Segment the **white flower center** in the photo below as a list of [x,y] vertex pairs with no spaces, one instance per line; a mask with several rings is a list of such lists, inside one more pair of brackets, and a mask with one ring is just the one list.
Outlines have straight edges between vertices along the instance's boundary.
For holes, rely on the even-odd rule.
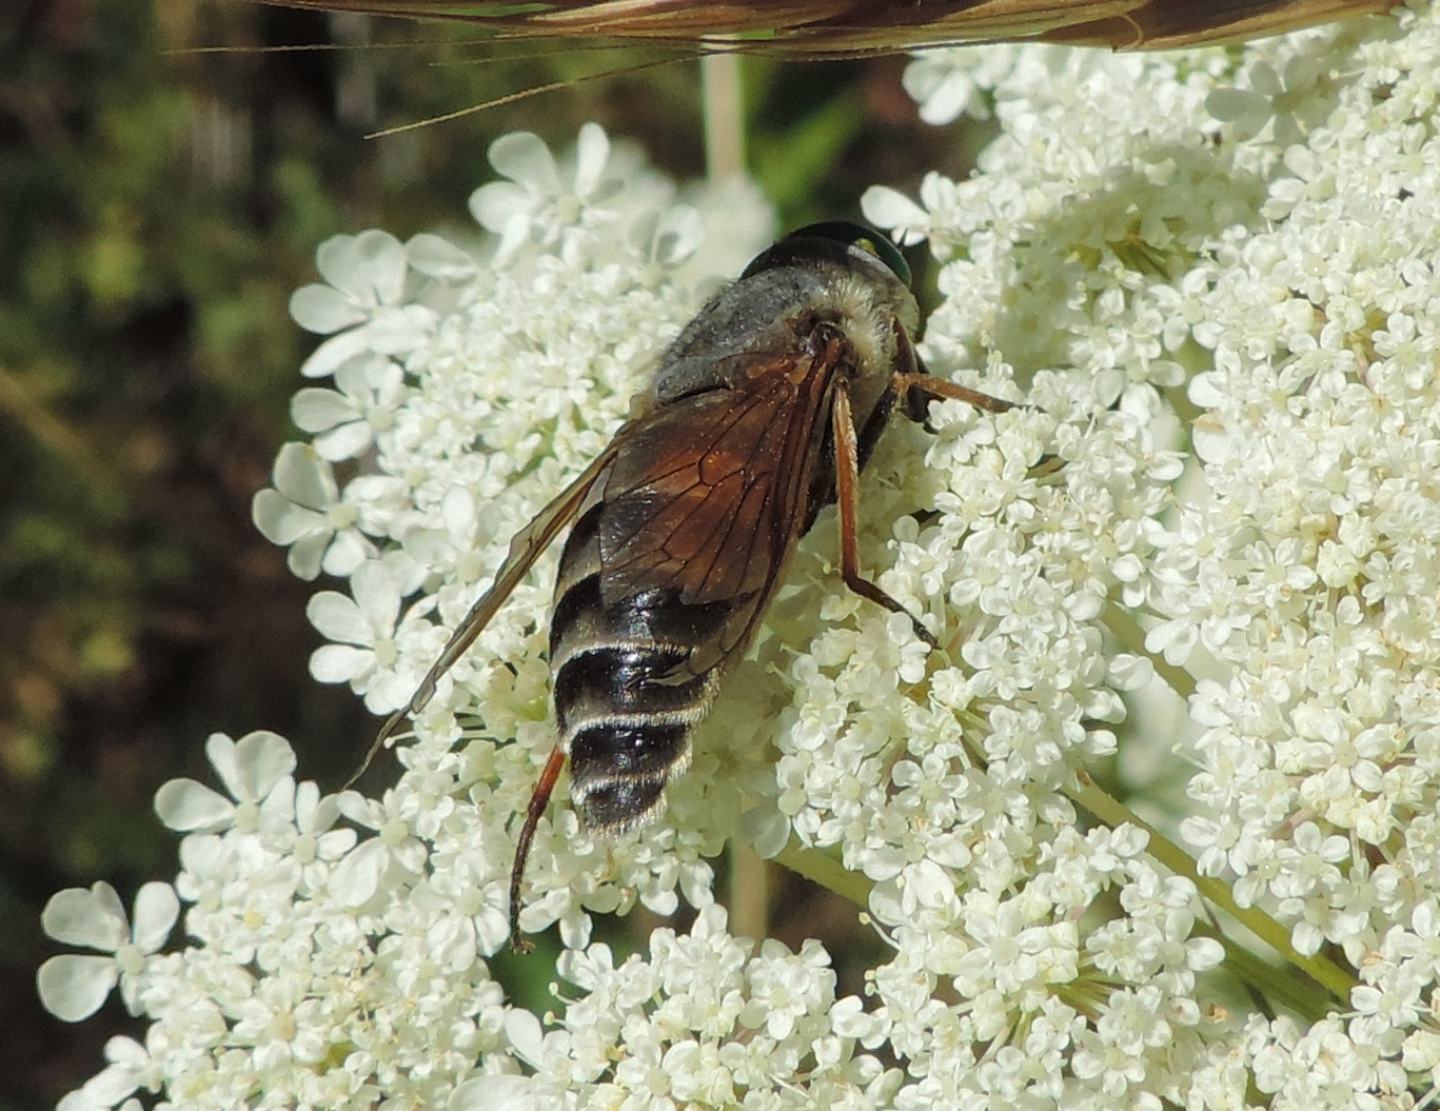
[[567,225],[577,222],[583,209],[583,205],[579,198],[572,194],[563,194],[557,198],[555,205],[556,216],[559,223]]
[[145,956],[138,947],[132,944],[125,944],[115,951],[114,958],[122,974],[128,976],[134,976],[140,973],[145,963]]
[[234,820],[234,828],[243,833],[253,833],[258,829],[259,821],[259,807],[256,802],[247,800],[238,804],[235,809]]

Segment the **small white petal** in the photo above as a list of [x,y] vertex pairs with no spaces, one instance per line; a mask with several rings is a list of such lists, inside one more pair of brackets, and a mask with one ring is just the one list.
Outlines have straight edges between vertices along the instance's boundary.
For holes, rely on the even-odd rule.
[[366,315],[352,302],[330,286],[316,283],[304,286],[295,292],[290,299],[289,308],[292,318],[303,328],[314,333],[327,335],[364,322]]
[[373,548],[356,530],[347,530],[338,534],[325,552],[323,563],[323,568],[327,574],[343,577],[349,575],[364,562],[376,554]]
[[509,133],[498,138],[489,147],[488,158],[492,166],[502,175],[522,184],[550,194],[559,193],[561,186],[554,158],[545,143],[533,133],[520,131]]
[[1203,414],[1194,421],[1192,427],[1192,437],[1196,454],[1205,462],[1211,464],[1221,464],[1231,457],[1236,447],[1222,417],[1213,412]]
[[326,591],[312,597],[307,604],[306,615],[314,627],[329,640],[339,643],[365,645],[371,643],[372,630],[354,599],[334,591]]
[[236,766],[236,742],[226,734],[218,732],[211,734],[207,739],[205,745],[206,756],[232,798],[245,800],[238,788],[242,780]]
[[926,237],[924,230],[929,224],[929,216],[918,204],[892,188],[881,186],[872,186],[862,195],[861,206],[862,212],[866,219],[881,229],[893,231],[902,245],[910,245]]
[[171,829],[183,832],[202,830],[213,831],[226,828],[233,820],[235,810],[234,803],[209,787],[192,779],[181,778],[168,781],[155,794],[155,810],[164,825]]
[[[138,1074],[150,1060],[142,1045],[130,1038],[118,1036],[106,1041],[104,1053],[110,1064],[98,1074],[86,1082],[80,1092],[90,1103],[77,1102],[72,1106],[77,1110],[91,1111],[95,1108],[113,1108],[138,1087]],[[124,1111],[131,1106],[140,1111],[140,1104],[135,1100],[129,1100],[119,1111]],[[67,1106],[62,1100],[61,1111]]]
[[307,378],[319,378],[333,374],[339,367],[350,359],[369,351],[369,340],[364,328],[342,332],[324,341],[302,364],[300,373]]
[[921,101],[919,115],[922,121],[933,126],[941,126],[952,122],[965,112],[976,92],[974,84],[962,74],[954,74],[936,84],[924,98],[915,98]]
[[477,513],[477,506],[473,493],[464,487],[456,486],[447,491],[441,502],[441,517],[448,533],[452,536],[459,538],[468,536],[475,524]]
[[532,1093],[533,1081],[530,1077],[506,1074],[477,1076],[459,1085],[450,1096],[447,1111],[539,1111],[539,1104]]
[[364,704],[370,712],[379,715],[385,715],[404,706],[409,702],[415,687],[416,677],[407,673],[402,674],[391,671],[380,671],[370,680],[370,684],[365,693]]
[[474,258],[459,247],[436,235],[422,233],[412,237],[405,247],[410,266],[418,272],[442,281],[459,282],[472,278],[478,273],[478,267]]
[[531,200],[529,194],[515,184],[508,182],[494,182],[481,187],[471,194],[468,205],[473,218],[483,227],[492,232],[509,234],[511,224],[518,221],[523,229],[527,221]]
[[1252,65],[1247,74],[1251,87],[1266,98],[1272,98],[1284,92],[1279,76],[1271,65],[1262,61]]
[[234,765],[235,783],[230,785],[238,798],[248,801],[259,801],[265,798],[280,780],[293,772],[298,764],[293,748],[286,739],[272,732],[259,730],[245,735],[236,744],[234,750]]
[[576,151],[576,172],[575,193],[582,197],[589,195],[600,182],[609,153],[609,141],[603,128],[593,122],[588,122],[580,128]]
[[1150,682],[1154,674],[1153,662],[1147,657],[1123,653],[1117,655],[1109,661],[1106,678],[1109,684],[1122,691],[1134,691],[1142,688]]
[[351,580],[356,603],[363,613],[372,633],[387,633],[393,630],[400,605],[400,593],[395,574],[387,563],[380,561],[371,561],[356,570]]
[[312,677],[323,683],[347,683],[374,666],[375,658],[373,652],[344,645],[327,645],[317,649],[310,657],[309,670]]
[[356,291],[351,280],[357,265],[354,235],[340,234],[326,238],[316,250],[316,268],[324,280],[337,289],[354,297]]
[[63,1021],[78,1022],[96,1013],[118,981],[119,971],[115,961],[107,957],[66,954],[45,960],[37,974],[38,993],[45,1008]]
[[677,205],[667,211],[660,221],[657,237],[656,255],[659,261],[665,266],[676,266],[691,257],[704,241],[705,231],[704,221],[699,211],[688,205]]
[[[437,318],[431,310],[419,305],[407,305],[402,307],[390,307],[379,310],[365,330],[365,337],[372,350],[386,355],[403,356],[415,350],[433,330]],[[343,367],[336,370],[338,376]]]
[[52,896],[42,912],[41,926],[48,937],[66,944],[82,946],[108,952],[112,952],[129,941],[129,927],[125,910],[114,888],[101,880],[88,889],[76,888],[63,890]]
[[522,1060],[537,1068],[541,1066],[543,1047],[543,1033],[538,1018],[530,1011],[516,1008],[507,1012],[504,1023],[506,1036],[511,1047]]
[[104,1058],[112,1064],[135,1068],[142,1066],[149,1061],[149,1056],[143,1045],[132,1038],[122,1035],[118,1035],[106,1041],[104,1048]]
[[314,442],[314,448],[321,457],[332,462],[339,462],[355,458],[364,453],[374,441],[374,432],[370,425],[360,420],[355,420],[318,435]]
[[179,911],[179,900],[173,887],[167,883],[151,882],[142,886],[135,899],[133,934],[135,945],[144,953],[153,953],[159,950],[167,939],[178,917]]
[[343,394],[333,390],[315,387],[309,387],[299,390],[292,400],[290,410],[291,417],[296,426],[308,433],[324,432],[340,424],[356,420],[360,413],[355,403]]
[[289,546],[303,537],[327,530],[325,518],[318,512],[298,506],[275,490],[267,488],[257,492],[252,502],[252,521],[258,530],[266,539],[279,546]]
[[379,305],[394,304],[402,297],[407,273],[406,249],[394,236],[386,232],[372,229],[361,233],[356,237],[355,250],[368,290],[368,295]]
[[1205,104],[1206,110],[1212,117],[1222,122],[1232,122],[1265,109],[1267,105],[1265,99],[1249,91],[1228,87],[1214,90],[1207,96]]
[[339,493],[329,464],[320,458],[308,445],[292,442],[282,446],[277,456],[274,471],[275,489],[297,504],[310,509],[323,510],[333,504]]
[[376,836],[360,844],[337,863],[330,876],[330,892],[343,906],[354,907],[362,906],[374,896],[389,858],[385,843]]
[[327,531],[317,533],[299,540],[290,547],[287,557],[287,565],[293,574],[303,581],[312,581],[317,578],[321,568],[323,555],[330,548],[330,535]]

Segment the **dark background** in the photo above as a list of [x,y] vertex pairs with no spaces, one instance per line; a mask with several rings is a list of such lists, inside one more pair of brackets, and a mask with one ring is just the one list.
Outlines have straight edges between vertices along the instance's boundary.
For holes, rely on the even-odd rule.
[[[287,415],[301,360],[314,343],[287,316],[290,291],[314,278],[313,251],[326,236],[380,225],[400,237],[466,220],[467,194],[493,176],[484,153],[497,134],[526,127],[564,150],[587,118],[644,141],[654,162],[682,181],[704,172],[697,71],[693,61],[596,81],[399,136],[367,141],[364,134],[536,85],[635,62],[626,52],[574,51],[503,60],[465,27],[422,27],[232,3],[7,0],[0,8],[0,938],[0,1109],[45,1107],[100,1069],[105,1038],[142,1029],[114,998],[90,1021],[67,1026],[39,1008],[34,970],[60,947],[40,934],[39,912],[54,891],[108,879],[128,906],[142,882],[173,877],[175,844],[150,807],[157,786],[182,773],[210,781],[201,746],[208,733],[276,729],[300,751],[300,774],[334,788],[354,764],[375,725],[348,691],[311,682],[306,657],[320,641],[302,612],[316,585],[298,582],[250,522],[250,503],[291,429]],[[981,136],[921,126],[900,85],[903,58],[797,65],[745,60],[750,168],[779,208],[782,227],[857,214],[858,195],[875,181],[914,191],[925,168],[960,174]],[[795,878],[776,874],[772,932],[793,945],[814,934],[862,959],[874,940],[849,909]],[[538,1000],[554,973],[540,958],[498,966],[520,999]],[[258,53],[259,46],[433,40],[402,49]],[[841,959],[842,991],[860,991],[862,964]],[[245,48],[241,53],[195,53],[202,46]]]

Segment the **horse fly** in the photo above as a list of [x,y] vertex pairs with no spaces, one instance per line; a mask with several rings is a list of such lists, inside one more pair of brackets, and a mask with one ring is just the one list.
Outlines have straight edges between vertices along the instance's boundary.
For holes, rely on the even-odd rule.
[[[691,732],[707,712],[721,675],[750,645],[797,544],[826,504],[838,502],[841,576],[849,589],[893,612],[907,611],[860,571],[857,540],[857,479],[894,409],[921,421],[931,399],[954,398],[997,413],[1012,404],[927,375],[911,343],[919,313],[902,255],[885,237],[859,225],[825,222],[793,232],[753,260],[737,281],[711,299],[664,352],[649,389],[634,400],[629,418],[596,460],[514,537],[493,584],[468,612],[406,706],[383,724],[371,753],[430,701],[440,678],[466,651],[543,551],[573,522],[561,556],[548,640],[558,740],[534,789],[516,849],[510,888],[511,946],[526,949],[519,926],[521,884],[532,837],[568,755],[573,801],[584,829],[614,835],[647,824],[663,809],[665,789],[689,764]],[[934,648],[934,636],[912,615],[915,633]]]

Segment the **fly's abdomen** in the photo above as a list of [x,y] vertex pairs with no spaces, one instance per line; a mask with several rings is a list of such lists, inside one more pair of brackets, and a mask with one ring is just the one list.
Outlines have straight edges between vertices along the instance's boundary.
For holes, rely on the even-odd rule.
[[729,601],[686,606],[674,590],[649,591],[605,603],[601,594],[598,527],[605,505],[593,505],[578,519],[562,554],[550,631],[552,690],[561,744],[570,757],[573,801],[585,827],[615,834],[644,824],[661,809],[665,786],[689,765],[691,731],[708,710],[715,679],[713,671],[691,676],[684,667],[693,649],[718,635],[734,606]]

